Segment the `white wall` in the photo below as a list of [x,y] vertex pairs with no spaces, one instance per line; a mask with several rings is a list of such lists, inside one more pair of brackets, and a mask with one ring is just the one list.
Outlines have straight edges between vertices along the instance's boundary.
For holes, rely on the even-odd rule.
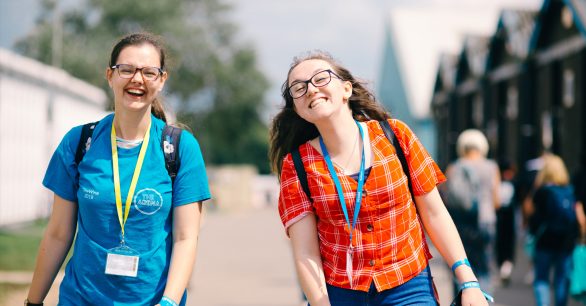
[[105,115],[106,95],[102,90],[72,77],[64,71],[40,63],[0,48],[0,226],[22,222],[48,216],[52,199],[52,194],[42,186],[42,179],[51,155],[65,133],[73,126],[100,119]]

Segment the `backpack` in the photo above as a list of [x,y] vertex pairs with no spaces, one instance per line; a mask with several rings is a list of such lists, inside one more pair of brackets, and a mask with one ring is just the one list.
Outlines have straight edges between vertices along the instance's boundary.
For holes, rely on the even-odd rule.
[[479,179],[476,173],[470,169],[460,161],[457,161],[452,167],[450,171],[450,176],[447,182],[447,204],[450,209],[471,212],[478,210],[478,192],[480,185]]
[[[173,184],[179,169],[180,163],[180,158],[178,158],[178,151],[182,129],[180,128],[169,125],[165,125],[161,139],[161,149],[163,150],[165,162],[165,166]],[[75,156],[75,164],[79,165],[85,154],[89,149],[91,145],[92,137],[91,139],[94,130],[99,121],[94,122],[83,125]]]
[[547,195],[546,206],[546,231],[560,237],[564,237],[572,239],[576,238],[578,231],[578,223],[575,208],[576,199],[572,188],[568,186],[564,187],[560,186],[544,186]]
[[478,175],[461,161],[458,161],[452,165],[447,183],[446,207],[458,230],[460,237],[464,243],[467,253],[472,253],[474,249],[482,249],[491,240],[491,235],[487,229],[479,226],[479,195],[480,181]]

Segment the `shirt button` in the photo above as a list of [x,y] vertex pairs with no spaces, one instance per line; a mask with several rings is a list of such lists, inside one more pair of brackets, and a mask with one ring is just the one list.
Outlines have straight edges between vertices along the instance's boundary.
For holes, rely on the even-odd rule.
[[367,230],[370,232],[373,231],[374,228],[372,224],[368,224],[367,226]]
[[374,266],[375,264],[375,260],[373,259],[372,258],[369,262],[370,267],[371,266]]

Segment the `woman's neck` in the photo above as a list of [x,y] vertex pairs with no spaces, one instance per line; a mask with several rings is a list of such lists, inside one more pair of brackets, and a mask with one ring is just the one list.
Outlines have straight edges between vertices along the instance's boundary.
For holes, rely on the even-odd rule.
[[114,122],[113,122],[116,132],[116,136],[122,139],[129,140],[138,140],[143,139],[146,132],[148,128],[151,118],[150,111],[146,112],[135,112],[137,113],[121,112],[115,111]]
[[358,128],[354,120],[351,115],[347,116],[340,116],[335,120],[330,120],[326,122],[318,123],[316,126],[320,134],[329,153],[334,160],[336,156],[338,156],[353,150],[356,144],[356,140],[359,135]]

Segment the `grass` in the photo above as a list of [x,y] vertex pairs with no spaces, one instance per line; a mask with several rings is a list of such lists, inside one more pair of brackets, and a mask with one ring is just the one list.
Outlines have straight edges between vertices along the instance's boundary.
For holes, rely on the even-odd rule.
[[[16,284],[0,283],[0,304],[2,304],[2,301],[6,301],[7,297],[12,294],[19,291],[27,289],[29,285],[25,284]],[[23,299],[24,301],[24,296]]]
[[40,220],[14,228],[8,228],[0,229],[0,270],[5,271],[32,271],[34,268],[37,252],[47,220]]

